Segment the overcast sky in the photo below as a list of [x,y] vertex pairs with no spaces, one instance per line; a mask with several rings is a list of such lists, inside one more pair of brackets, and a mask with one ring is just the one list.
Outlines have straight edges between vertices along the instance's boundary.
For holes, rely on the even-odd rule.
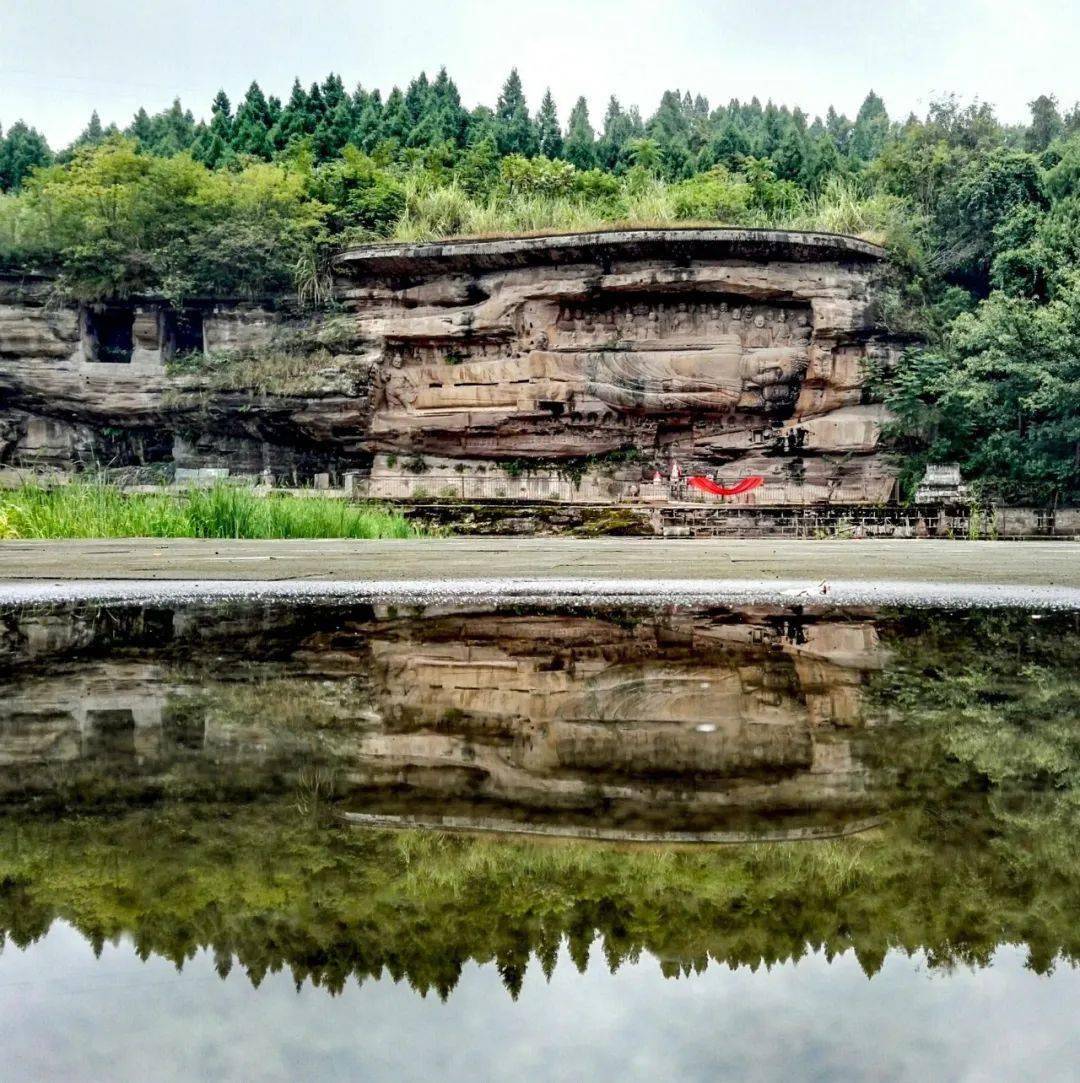
[[882,95],[892,116],[924,111],[929,100],[946,93],[991,101],[1004,121],[1026,119],[1026,103],[1041,92],[1054,93],[1065,106],[1080,98],[1080,5],[1066,0],[909,0],[756,0],[544,0],[538,4],[512,0],[300,0],[174,0],[4,0],[0,24],[0,126],[21,118],[43,130],[55,147],[76,137],[95,107],[104,121],[126,125],[140,103],[155,112],[178,95],[199,116],[207,114],[213,93],[222,86],[234,101],[256,77],[265,91],[285,98],[295,74],[306,84],[336,70],[351,88],[358,82],[384,90],[446,65],[468,106],[493,104],[509,68],[518,66],[533,110],[550,84],[563,122],[576,96],[585,93],[596,121],[611,93],[650,114],[666,88],[690,89],[715,103],[754,96],[823,113],[830,103],[852,115],[870,87]]

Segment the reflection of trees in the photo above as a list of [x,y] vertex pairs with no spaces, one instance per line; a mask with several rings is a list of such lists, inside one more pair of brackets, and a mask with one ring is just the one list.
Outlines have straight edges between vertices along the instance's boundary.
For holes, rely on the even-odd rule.
[[68,919],[95,945],[127,932],[144,958],[155,953],[181,964],[199,948],[211,948],[223,975],[238,964],[256,985],[268,973],[287,967],[296,979],[339,991],[348,978],[387,974],[423,992],[450,993],[468,959],[495,965],[512,995],[530,975],[551,973],[561,943],[579,968],[598,950],[612,969],[648,951],[668,975],[690,973],[713,963],[756,967],[799,958],[811,950],[854,951],[868,975],[876,972],[889,949],[925,950],[932,966],[985,965],[1001,943],[1023,943],[1035,971],[1047,971],[1057,958],[1080,961],[1080,842],[1080,738],[1075,680],[1080,644],[1073,618],[972,614],[938,617],[902,615],[884,627],[892,662],[869,689],[889,720],[871,730],[866,753],[882,776],[899,781],[885,827],[843,840],[806,844],[751,845],[712,850],[643,850],[347,829],[328,813],[326,796],[313,781],[298,793],[213,803],[203,791],[188,801],[109,816],[44,819],[11,814],[0,831],[0,928],[8,941],[21,947],[42,936],[55,918]]
[[516,994],[531,964],[549,974],[563,939],[579,968],[599,949],[612,969],[648,951],[669,975],[700,970],[711,962],[755,967],[795,959],[818,947],[832,955],[853,948],[867,973],[874,974],[889,949],[926,950],[933,965],[985,964],[1001,942],[1025,943],[1035,970],[1046,971],[1057,956],[1080,959],[1074,810],[1048,794],[1017,808],[1012,819],[998,815],[992,794],[971,795],[955,806],[944,800],[902,811],[880,831],[838,842],[747,846],[714,851],[628,852],[584,845],[555,847],[436,835],[367,833],[297,816],[294,804],[262,804],[239,809],[200,805],[162,813],[133,812],[117,819],[8,824],[1,852],[0,927],[20,947],[41,936],[57,916],[70,920],[95,945],[128,932],[142,957],[158,953],[180,965],[199,947],[212,947],[223,975],[236,961],[257,986],[265,974],[288,966],[295,978],[338,991],[348,978],[387,974],[425,992],[450,993],[466,960],[496,964],[509,990]]

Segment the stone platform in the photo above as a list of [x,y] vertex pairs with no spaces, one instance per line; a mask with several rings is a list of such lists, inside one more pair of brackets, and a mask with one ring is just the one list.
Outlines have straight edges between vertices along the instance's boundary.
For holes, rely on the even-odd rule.
[[451,584],[468,580],[519,579],[608,583],[660,581],[828,582],[1003,585],[1080,589],[1080,542],[975,542],[868,540],[719,540],[451,538],[371,541],[313,540],[255,541],[132,539],[0,542],[0,589],[19,582],[136,581],[264,582],[277,581],[348,582],[362,587],[365,582],[417,582]]

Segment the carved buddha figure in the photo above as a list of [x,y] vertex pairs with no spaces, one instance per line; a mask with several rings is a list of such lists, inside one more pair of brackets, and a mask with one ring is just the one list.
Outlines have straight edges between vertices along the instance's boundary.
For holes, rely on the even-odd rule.
[[765,317],[760,313],[753,317],[752,327],[746,335],[745,344],[749,347],[758,348],[771,346],[773,337],[771,331],[767,328]]
[[405,411],[415,401],[416,395],[415,382],[409,368],[405,366],[403,358],[396,353],[391,360],[391,370],[386,373],[385,400],[386,408],[390,411]]

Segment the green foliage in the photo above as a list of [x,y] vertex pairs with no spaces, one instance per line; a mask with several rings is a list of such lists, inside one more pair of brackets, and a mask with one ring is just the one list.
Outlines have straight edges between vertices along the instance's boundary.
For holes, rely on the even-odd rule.
[[577,170],[568,162],[551,160],[545,157],[526,158],[512,153],[501,160],[501,179],[509,195],[541,195],[550,196],[567,195],[574,190]]
[[581,170],[593,169],[596,163],[595,146],[595,134],[589,120],[587,100],[583,97],[579,97],[570,114],[567,133],[564,145],[563,152],[568,161]]
[[943,235],[942,261],[946,269],[956,273],[961,281],[979,289],[987,279],[994,246],[994,231],[1010,213],[1019,207],[1039,208],[1045,204],[1042,176],[1038,161],[1031,155],[998,147],[986,154],[974,157],[960,170],[955,185],[943,200],[938,216]]
[[91,149],[79,150],[67,166],[55,165],[37,172],[25,185],[17,204],[2,215],[15,235],[8,245],[54,260],[61,270],[63,286],[71,297],[89,300],[151,292],[178,300],[191,296],[217,294],[259,296],[290,288],[297,257],[324,237],[326,207],[308,194],[309,168],[255,162],[238,171],[213,171],[184,153],[166,159],[141,153],[134,141],[116,136]]
[[909,475],[914,476],[923,462],[957,461],[966,475],[978,480],[988,495],[1009,501],[1070,502],[1080,498],[1080,282],[1074,277],[1048,304],[1041,304],[995,292],[974,311],[957,316],[940,351],[913,350],[899,369],[887,402],[897,417],[896,429],[908,457]]
[[701,220],[715,220],[737,223],[744,220],[754,200],[754,193],[749,183],[741,177],[732,175],[722,166],[717,166],[707,173],[701,174],[672,186],[671,195],[675,217],[682,219]]
[[108,484],[74,483],[50,489],[29,485],[0,496],[0,521],[8,537],[57,539],[62,538],[141,537],[266,538],[401,538],[413,536],[417,531],[399,514],[376,506],[362,506],[340,499],[278,495],[259,496],[242,487],[222,485],[175,494],[128,493]]
[[495,133],[498,149],[502,155],[517,154],[529,157],[536,154],[540,148],[537,131],[529,115],[521,81],[516,69],[513,69],[507,79],[498,100],[495,112]]
[[52,154],[43,136],[39,132],[18,120],[8,131],[6,137],[0,138],[0,191],[18,189],[34,169],[47,165],[52,161]]
[[401,182],[377,167],[374,161],[350,144],[343,147],[341,159],[326,163],[313,173],[308,189],[311,196],[328,208],[326,227],[339,243],[388,235],[402,216],[406,203],[405,189]]
[[632,446],[590,455],[567,458],[515,458],[500,460],[497,465],[512,479],[528,476],[543,472],[552,472],[578,487],[585,476],[590,473],[609,474],[620,466],[641,461],[646,455],[640,448]]
[[540,155],[549,159],[559,158],[563,150],[563,139],[557,116],[556,107],[549,88],[545,92],[536,120],[536,126],[538,142],[538,150]]

